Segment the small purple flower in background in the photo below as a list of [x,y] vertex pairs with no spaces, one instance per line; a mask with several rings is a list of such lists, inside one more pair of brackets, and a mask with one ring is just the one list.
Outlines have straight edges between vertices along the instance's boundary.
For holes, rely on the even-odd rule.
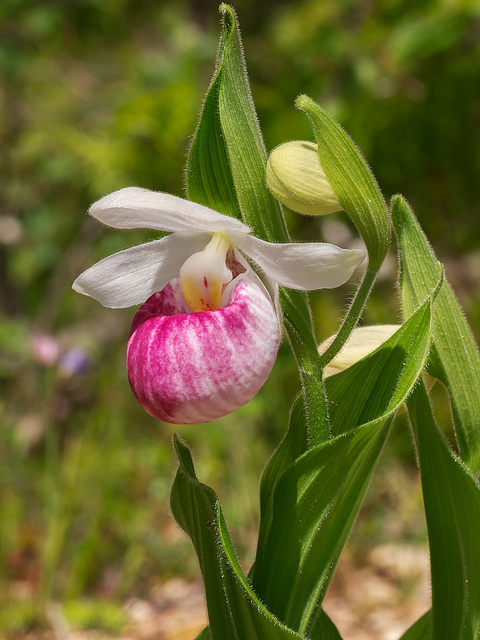
[[[274,364],[281,336],[278,285],[304,290],[338,287],[348,279],[364,257],[363,252],[343,249],[327,243],[269,243],[252,236],[248,227],[239,221],[198,204],[170,195],[132,187],[112,193],[91,206],[90,214],[107,225],[121,229],[148,228],[172,232],[161,239],[127,249],[102,260],[79,276],[72,286],[76,291],[91,296],[107,307],[122,308],[144,303],[134,318],[127,347],[127,370],[132,391],[140,404],[150,414],[165,421],[181,424],[206,422],[230,413],[250,400],[265,382]],[[263,274],[261,279],[253,268],[253,264]]]
[[90,359],[87,353],[83,348],[76,347],[66,351],[61,357],[58,364],[62,373],[67,376],[74,376],[79,375],[87,371],[90,365]]

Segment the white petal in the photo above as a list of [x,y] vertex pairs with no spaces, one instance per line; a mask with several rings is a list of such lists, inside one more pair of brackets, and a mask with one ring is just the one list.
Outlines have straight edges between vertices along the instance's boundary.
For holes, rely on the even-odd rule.
[[[282,311],[279,298],[279,288],[277,282],[263,274],[263,279],[253,270],[251,266],[238,249],[234,247],[234,252],[235,258],[242,266],[245,270],[245,276],[257,285],[261,289],[265,289],[267,292],[275,308],[280,326],[282,323]],[[224,306],[224,300],[228,292],[228,288],[231,284],[224,290],[222,298],[222,306]]]
[[92,297],[106,307],[115,308],[127,308],[143,302],[154,293],[161,290],[171,280],[179,275],[180,267],[191,254],[204,249],[212,234],[179,232],[165,237],[159,240],[136,246],[117,253],[102,260],[81,274],[75,281],[72,286],[75,291]]
[[223,232],[227,234],[232,231],[240,233],[249,233],[249,228],[237,219],[227,216],[201,205],[166,193],[156,192],[136,187],[128,187],[109,194],[93,204],[90,208],[89,213],[100,221],[109,226],[122,229],[146,228],[172,232],[177,231],[194,231]]
[[361,251],[343,249],[335,245],[327,243],[293,243],[277,244],[266,242],[250,235],[238,235],[230,234],[230,238],[240,250],[250,257],[262,268],[266,275],[281,285],[294,289],[309,290],[338,287],[347,281],[366,255]]

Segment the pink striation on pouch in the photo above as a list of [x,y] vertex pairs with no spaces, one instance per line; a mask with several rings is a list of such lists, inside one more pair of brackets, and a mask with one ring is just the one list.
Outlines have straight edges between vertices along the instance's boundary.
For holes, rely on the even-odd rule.
[[269,295],[262,286],[242,273],[230,283],[223,294],[224,307],[214,311],[192,312],[182,295],[179,279],[172,280],[163,290],[152,295],[141,307],[133,320],[127,348],[127,368],[130,385],[139,404],[151,415],[163,421],[178,424],[197,424],[207,422],[223,416],[246,404],[262,387],[274,364],[280,339],[280,327],[278,317]]

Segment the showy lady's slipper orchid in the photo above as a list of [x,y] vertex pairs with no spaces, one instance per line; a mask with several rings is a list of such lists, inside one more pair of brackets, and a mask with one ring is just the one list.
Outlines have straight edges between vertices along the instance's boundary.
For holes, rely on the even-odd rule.
[[[133,321],[127,348],[127,368],[130,384],[137,400],[148,413],[162,420],[178,424],[206,422],[226,415],[248,402],[263,385],[273,367],[281,335],[278,305],[278,285],[305,290],[336,287],[348,280],[364,256],[360,251],[346,250],[326,243],[274,244],[255,238],[244,223],[198,204],[170,195],[133,187],[119,190],[101,199],[90,208],[90,214],[107,225],[122,229],[149,228],[173,233],[158,240],[127,249],[102,260],[79,276],[73,286],[76,291],[91,296],[107,307],[124,308],[143,303]],[[249,263],[255,263],[262,273],[262,280]]]

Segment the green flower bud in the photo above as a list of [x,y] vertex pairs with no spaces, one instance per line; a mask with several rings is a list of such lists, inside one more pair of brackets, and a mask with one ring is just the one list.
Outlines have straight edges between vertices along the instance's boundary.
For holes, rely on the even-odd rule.
[[295,212],[311,215],[322,215],[338,211],[342,209],[320,163],[317,145],[306,141],[292,141],[280,145],[273,150],[267,164],[266,174],[267,186],[276,199]]

